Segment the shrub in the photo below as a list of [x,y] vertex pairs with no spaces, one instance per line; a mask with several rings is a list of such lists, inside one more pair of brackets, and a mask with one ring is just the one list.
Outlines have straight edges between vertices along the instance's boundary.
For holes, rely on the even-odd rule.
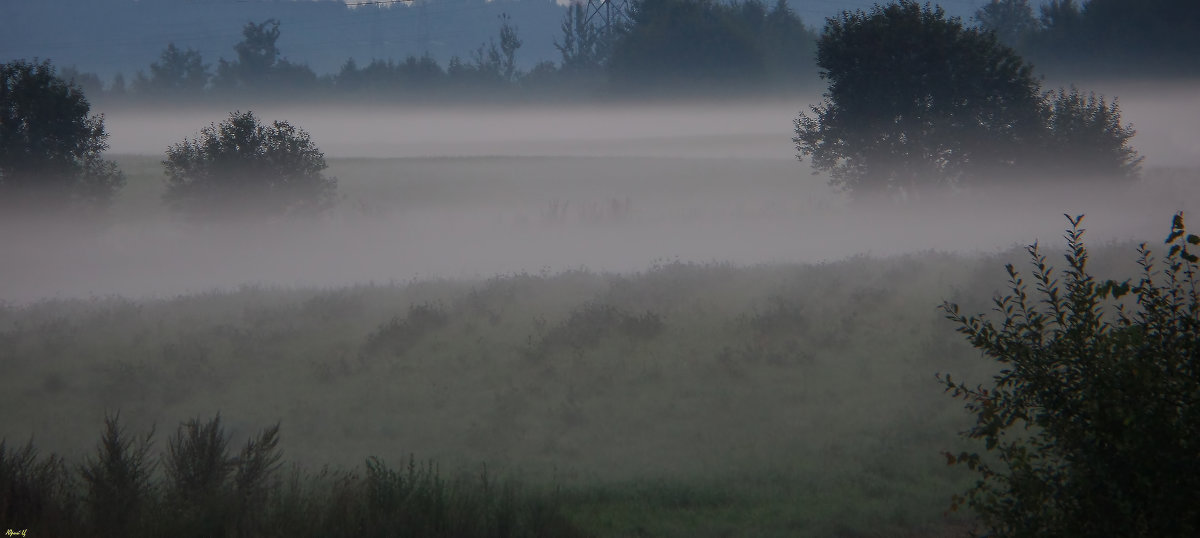
[[1182,214],[1175,215],[1167,242],[1171,245],[1161,267],[1145,243],[1138,248],[1141,277],[1137,283],[1096,280],[1087,270],[1088,254],[1082,239],[1081,216],[1074,218],[1066,234],[1068,270],[1057,278],[1036,244],[1029,247],[1037,296],[1031,296],[1024,278],[1008,264],[1010,293],[993,301],[1004,321],[997,325],[981,316],[963,316],[957,305],[946,302],[942,308],[974,346],[1003,366],[990,388],[953,381],[949,375],[938,377],[952,395],[965,401],[976,422],[964,435],[984,443],[985,453],[945,454],[951,464],[965,464],[980,476],[975,486],[954,502],[972,507],[995,537],[1067,536],[1181,537],[1200,535],[1200,373],[1196,370],[1200,348],[1200,295],[1195,248],[1200,237],[1186,233]]
[[151,478],[154,466],[148,455],[151,445],[152,431],[143,438],[130,438],[119,424],[119,414],[105,417],[105,430],[98,445],[95,458],[85,462],[80,471],[87,488],[86,497],[92,524],[106,536],[125,536],[140,525],[146,506],[153,498]]
[[233,112],[227,121],[202,129],[198,138],[185,140],[168,148],[164,163],[168,189],[163,197],[172,210],[192,216],[233,215],[293,216],[319,214],[331,208],[336,202],[336,179],[321,174],[327,167],[324,157],[312,141],[308,133],[284,121],[276,121],[268,126],[262,125],[252,112]]

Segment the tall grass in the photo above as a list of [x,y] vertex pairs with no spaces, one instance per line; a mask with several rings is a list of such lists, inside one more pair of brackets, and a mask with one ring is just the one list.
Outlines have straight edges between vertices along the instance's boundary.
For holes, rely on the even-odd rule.
[[[556,502],[489,473],[444,475],[434,463],[418,463],[411,456],[406,467],[392,468],[378,458],[368,458],[361,470],[308,472],[294,466],[286,477],[280,476],[279,425],[270,426],[248,441],[236,456],[229,455],[229,440],[219,415],[205,422],[194,418],[181,424],[157,461],[150,458],[153,430],[143,436],[130,436],[115,415],[108,417],[95,454],[74,470],[55,454],[39,458],[32,442],[14,450],[0,441],[0,520],[10,528],[26,529],[34,536],[69,537],[105,536],[142,537],[385,537],[396,536],[462,538],[569,537],[587,535],[566,520]],[[165,472],[154,473],[159,460]]]

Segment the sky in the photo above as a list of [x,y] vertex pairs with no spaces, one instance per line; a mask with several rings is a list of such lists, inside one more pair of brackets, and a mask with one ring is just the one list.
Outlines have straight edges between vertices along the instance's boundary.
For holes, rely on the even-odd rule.
[[[285,58],[310,65],[318,74],[336,72],[349,56],[362,63],[376,57],[401,59],[408,54],[420,54],[423,48],[443,65],[453,55],[468,57],[478,45],[494,37],[498,28],[497,15],[501,10],[511,15],[524,42],[516,61],[526,70],[542,60],[559,60],[552,42],[560,37],[561,11],[545,7],[571,0],[521,0],[519,7],[502,0],[494,10],[447,0],[430,0],[423,27],[418,17],[389,17],[385,12],[365,25],[363,18],[331,13],[304,15],[295,10],[280,10],[278,2],[226,0],[164,0],[133,3],[128,0],[99,0],[82,10],[78,0],[0,0],[0,62],[21,58],[51,59],[57,65],[76,67],[108,79],[120,71],[128,78],[154,61],[168,42],[200,51],[207,63],[233,56],[232,45],[241,39],[241,26],[247,21],[276,17],[282,21],[279,45]],[[869,9],[875,0],[789,0],[790,7],[810,26],[819,29],[826,18],[848,9]],[[968,19],[986,0],[944,0],[940,3],[950,15]],[[109,9],[102,3],[123,9]]]

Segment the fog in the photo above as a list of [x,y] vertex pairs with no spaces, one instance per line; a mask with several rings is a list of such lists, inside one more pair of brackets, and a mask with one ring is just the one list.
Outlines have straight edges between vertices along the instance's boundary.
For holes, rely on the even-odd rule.
[[791,139],[795,115],[819,99],[643,105],[543,106],[245,106],[265,121],[284,119],[308,131],[325,154],[344,198],[333,214],[317,221],[182,223],[161,207],[162,173],[156,166],[167,146],[227,117],[232,108],[104,109],[111,151],[130,177],[114,206],[106,227],[86,232],[47,231],[43,225],[12,226],[2,234],[6,255],[0,275],[0,298],[7,302],[117,294],[135,297],[160,297],[247,285],[326,286],[432,278],[459,278],[582,268],[598,271],[637,271],[662,261],[725,261],[742,264],[827,261],[859,254],[883,256],[924,250],[990,252],[1038,240],[1054,243],[1066,225],[1063,213],[1086,213],[1091,242],[1163,239],[1173,211],[1194,209],[1200,165],[1200,92],[1145,85],[1104,90],[1118,96],[1126,119],[1139,130],[1132,143],[1146,158],[1146,181],[1113,191],[1066,182],[1019,193],[1011,189],[965,193],[932,200],[896,200],[874,205],[853,203],[795,158]]

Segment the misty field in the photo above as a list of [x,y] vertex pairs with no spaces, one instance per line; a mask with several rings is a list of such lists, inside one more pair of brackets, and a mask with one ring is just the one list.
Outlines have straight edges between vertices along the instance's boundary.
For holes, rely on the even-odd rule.
[[161,205],[161,169],[155,156],[118,156],[129,180],[103,231],[11,238],[0,313],[0,407],[9,448],[31,439],[36,449],[79,463],[94,452],[106,415],[117,412],[131,436],[159,429],[151,454],[161,454],[177,424],[219,414],[234,447],[278,421],[285,466],[276,477],[274,516],[285,520],[299,502],[334,503],[338,484],[391,477],[366,461],[408,470],[419,484],[458,484],[466,498],[485,498],[492,479],[520,498],[494,505],[543,525],[537,535],[656,536],[923,536],[966,527],[967,516],[947,512],[950,498],[972,479],[940,454],[965,448],[957,435],[970,419],[933,378],[939,371],[984,383],[992,367],[967,345],[935,307],[946,299],[980,312],[1004,282],[1003,264],[1024,259],[1017,246],[1040,238],[1053,246],[1063,226],[1061,211],[1088,211],[1101,274],[1132,275],[1129,239],[1157,240],[1172,204],[1190,189],[1185,172],[1153,169],[1150,182],[1118,194],[1049,189],[1038,199],[987,197],[950,204],[855,206],[784,158],[612,157],[588,155],[331,159],[344,198],[333,215],[321,221],[188,223],[171,220]]

